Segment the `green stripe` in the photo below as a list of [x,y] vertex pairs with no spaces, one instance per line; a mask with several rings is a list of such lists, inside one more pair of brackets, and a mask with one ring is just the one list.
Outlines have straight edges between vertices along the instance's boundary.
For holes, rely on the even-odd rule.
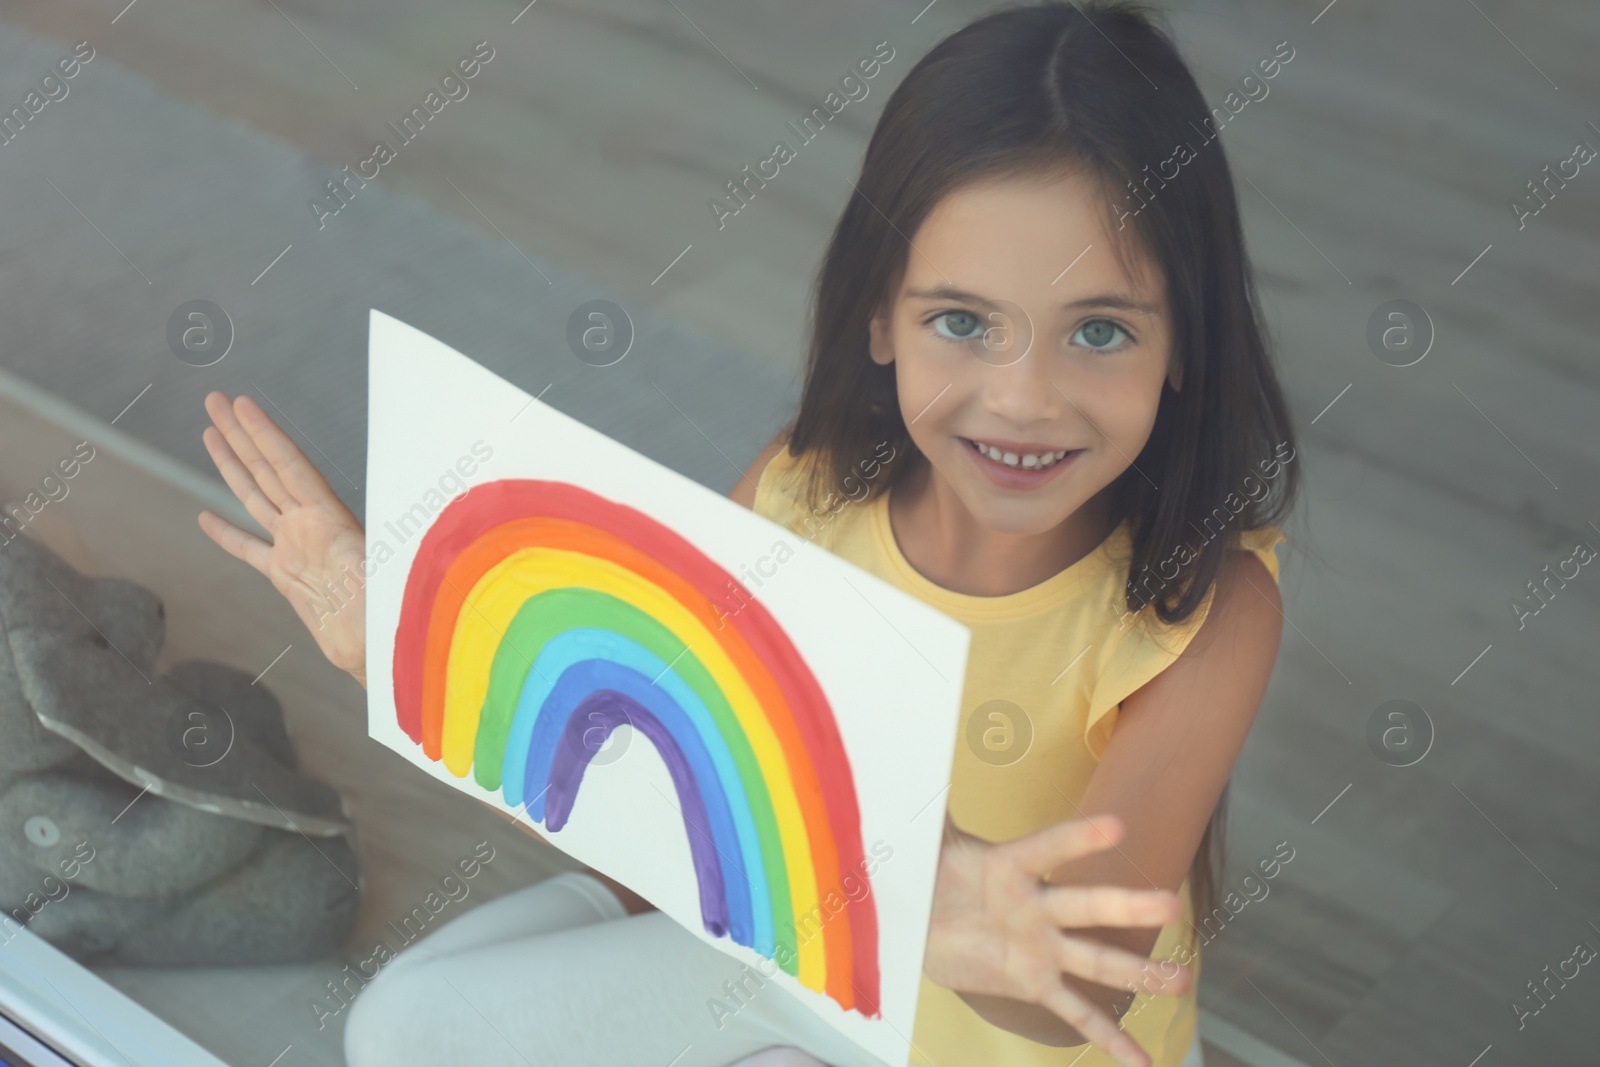
[[[475,741],[474,779],[486,789],[499,790],[504,755],[520,695],[535,660],[549,639],[569,630],[588,627],[607,629],[640,644],[672,669],[706,706],[728,747],[740,778],[758,838],[771,899],[775,944],[789,949],[785,971],[798,978],[798,953],[792,923],[793,912],[779,830],[767,786],[748,740],[719,686],[696,654],[683,648],[682,642],[666,626],[634,606],[607,593],[580,587],[566,587],[542,591],[523,602],[496,650]],[[785,954],[775,950],[780,966]]]

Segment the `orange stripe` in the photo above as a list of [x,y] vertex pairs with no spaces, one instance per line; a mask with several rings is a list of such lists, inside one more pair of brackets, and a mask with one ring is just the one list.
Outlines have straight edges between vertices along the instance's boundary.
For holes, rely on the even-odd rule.
[[[820,903],[829,891],[842,891],[839,857],[820,782],[791,710],[772,676],[735,628],[722,626],[718,609],[685,579],[621,539],[595,526],[541,515],[504,522],[486,531],[451,562],[430,615],[422,673],[422,741],[425,754],[435,762],[441,758],[446,670],[451,639],[468,593],[488,570],[517,550],[540,545],[609,559],[659,585],[713,631],[722,633],[719,641],[755,695],[782,746],[807,830]],[[852,940],[847,906],[829,920],[825,907],[822,915],[828,994],[847,1010],[855,1005],[855,991],[850,981]]]

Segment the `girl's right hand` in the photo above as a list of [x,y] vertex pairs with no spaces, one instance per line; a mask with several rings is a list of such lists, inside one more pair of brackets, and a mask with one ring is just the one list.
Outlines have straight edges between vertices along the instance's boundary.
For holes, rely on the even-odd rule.
[[300,617],[327,658],[365,686],[365,533],[360,524],[305,455],[250,397],[242,395],[231,402],[224,393],[212,392],[204,402],[214,425],[206,428],[202,439],[221,476],[248,512],[273,538],[268,543],[208,510],[199,514],[201,529],[222,548],[268,577]]

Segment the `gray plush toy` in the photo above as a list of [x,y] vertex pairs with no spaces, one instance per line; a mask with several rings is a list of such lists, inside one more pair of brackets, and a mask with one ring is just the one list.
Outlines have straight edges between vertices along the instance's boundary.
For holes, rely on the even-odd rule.
[[341,798],[332,789],[299,773],[280,707],[250,676],[217,664],[185,662],[159,678],[153,668],[164,638],[164,610],[153,594],[132,582],[86,578],[26,535],[0,544],[0,944],[26,927],[76,958],[135,966],[230,966],[300,961],[332,955],[349,939],[359,906],[360,879]]

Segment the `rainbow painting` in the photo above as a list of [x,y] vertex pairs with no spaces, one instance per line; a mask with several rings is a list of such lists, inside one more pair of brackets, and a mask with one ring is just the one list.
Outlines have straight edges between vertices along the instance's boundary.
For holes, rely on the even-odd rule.
[[[415,328],[374,310],[370,316],[364,566],[368,735],[421,773],[423,787],[460,792],[531,829],[553,849],[635,891],[701,944],[735,961],[746,993],[770,981],[841,1039],[828,1047],[834,1067],[898,1067],[909,1061],[956,747],[961,736],[970,630],[880,575],[826,550],[775,507],[743,508],[711,485],[758,481],[696,430],[727,438],[692,385],[711,378],[735,392],[737,375],[690,351],[666,365],[641,348],[606,368],[575,360],[558,339],[532,332],[528,351],[504,354],[506,374],[528,378],[526,391]],[[408,871],[453,861],[434,834],[409,835]],[[536,877],[544,844],[506,840],[509,870]],[[707,1008],[718,1021],[742,1007],[741,995],[707,989]],[[671,468],[600,432],[610,426],[675,461]],[[770,433],[759,427],[724,445],[753,455]],[[601,430],[559,411],[548,399],[590,409]],[[397,794],[428,802],[410,780]]]
[[[640,512],[574,485],[530,478],[482,483],[444,507],[420,542],[406,582],[395,640],[393,683],[398,724],[429,758],[501,795],[553,831],[561,830],[582,785],[585,768],[611,731],[626,722],[653,744],[671,771],[697,875],[704,928],[780,961],[803,984],[871,1017],[878,1013],[877,920],[873,895],[845,896],[845,876],[866,868],[852,772],[827,701],[794,644],[758,601],[731,615],[720,604],[733,577],[679,535]],[[797,924],[832,891],[847,902],[844,915],[821,926],[821,937],[796,941]]]

